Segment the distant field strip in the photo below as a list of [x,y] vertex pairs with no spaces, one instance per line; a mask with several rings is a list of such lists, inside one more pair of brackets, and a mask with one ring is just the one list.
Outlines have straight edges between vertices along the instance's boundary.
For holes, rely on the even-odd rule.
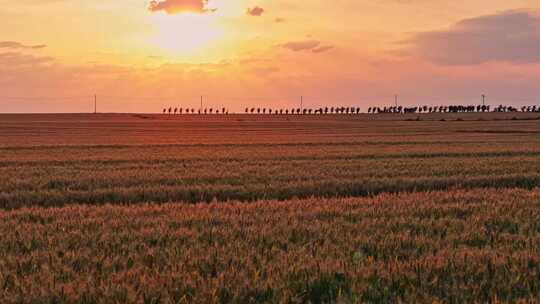
[[61,206],[69,204],[84,204],[166,202],[185,202],[189,203],[233,200],[252,201],[262,199],[285,199],[311,197],[367,196],[385,192],[409,192],[465,188],[506,187],[532,188],[540,185],[540,146],[535,142],[512,145],[497,143],[486,145],[479,143],[436,143],[422,145],[396,144],[318,144],[300,146],[296,145],[229,145],[212,148],[204,146],[181,147],[177,146],[89,147],[54,147],[39,149],[7,149],[0,156],[0,174],[10,177],[0,180],[0,207],[10,209],[28,206]]
[[492,187],[529,189],[540,186],[540,123],[531,115],[500,113],[477,113],[473,115],[431,115],[287,116],[254,116],[250,115],[208,116],[150,115],[151,119],[142,119],[136,115],[110,114],[87,115],[81,114],[59,115],[0,115],[0,177],[0,208],[13,209],[29,206],[49,207],[76,204],[130,204],[179,202],[190,203],[237,200],[246,202],[267,199],[285,200],[295,198],[369,196],[381,193],[418,192],[437,190],[468,189]]
[[144,204],[132,206],[68,206],[61,208],[25,208],[0,212],[0,303],[10,303],[137,302],[158,303],[404,303],[533,302],[540,301],[540,190],[488,189],[462,191],[462,190],[391,195],[385,194],[368,198],[349,198],[261,201],[255,203],[177,204]]
[[0,147],[29,146],[84,145],[119,145],[182,144],[186,145],[209,144],[251,144],[278,143],[293,144],[318,142],[322,143],[362,141],[416,141],[421,140],[458,141],[481,140],[485,141],[534,139],[540,141],[539,124],[537,120],[509,120],[517,116],[520,119],[531,119],[539,117],[534,113],[476,113],[470,114],[383,115],[333,116],[302,115],[298,116],[264,116],[251,115],[207,116],[153,115],[151,119],[142,119],[136,115],[108,114],[89,115],[81,114],[57,115],[0,115]]

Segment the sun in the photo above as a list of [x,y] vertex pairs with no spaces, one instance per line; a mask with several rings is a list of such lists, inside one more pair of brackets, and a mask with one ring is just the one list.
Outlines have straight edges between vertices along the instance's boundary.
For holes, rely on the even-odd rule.
[[152,16],[151,23],[155,28],[155,32],[148,40],[153,46],[177,55],[187,55],[196,53],[217,43],[221,40],[224,34],[224,29],[219,23],[217,18],[211,14],[182,13],[177,15],[157,14]]

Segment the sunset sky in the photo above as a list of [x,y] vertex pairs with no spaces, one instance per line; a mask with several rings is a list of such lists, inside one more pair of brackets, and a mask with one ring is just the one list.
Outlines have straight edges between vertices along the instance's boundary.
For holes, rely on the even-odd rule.
[[401,104],[425,104],[478,103],[483,92],[490,104],[540,105],[540,0],[306,0],[302,1],[280,0],[154,0],[91,0],[0,0],[0,112],[84,112],[93,110],[93,95],[97,93],[100,112],[156,112],[166,106],[198,107],[200,95],[204,95],[205,107],[226,107],[238,111],[246,107],[258,106],[275,108],[295,106],[303,94],[306,106],[341,105],[369,106],[391,104],[394,94],[399,94]]

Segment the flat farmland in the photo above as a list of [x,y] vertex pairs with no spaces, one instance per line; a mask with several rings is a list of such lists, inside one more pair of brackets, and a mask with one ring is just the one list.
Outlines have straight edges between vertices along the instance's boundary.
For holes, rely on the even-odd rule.
[[10,177],[0,180],[0,206],[7,209],[29,206],[61,206],[69,204],[83,204],[167,202],[255,201],[261,199],[280,199],[320,197],[366,196],[386,192],[408,192],[451,189],[455,188],[508,187],[532,188],[540,184],[540,120],[513,120],[506,114],[473,114],[455,118],[451,116],[442,121],[436,116],[420,115],[423,121],[415,121],[416,117],[384,115],[360,116],[232,116],[108,115],[38,115],[17,119],[10,116],[2,118],[0,125],[0,175]]
[[299,303],[352,302],[395,302],[532,301],[540,299],[539,254],[540,184],[540,115],[533,113],[377,115],[229,115],[223,116],[99,114],[0,115],[0,234],[0,291],[1,302],[91,302],[238,303],[287,302]]

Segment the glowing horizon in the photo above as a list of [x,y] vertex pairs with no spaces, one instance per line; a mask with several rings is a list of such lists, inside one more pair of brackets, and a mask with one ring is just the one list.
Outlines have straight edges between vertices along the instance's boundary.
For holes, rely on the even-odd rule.
[[2,5],[0,35],[0,112],[83,112],[91,108],[92,95],[97,94],[104,103],[103,111],[155,112],[166,105],[192,107],[197,105],[199,95],[206,95],[209,105],[237,110],[254,106],[280,108],[295,106],[302,94],[309,106],[367,106],[392,102],[394,94],[400,94],[403,104],[446,104],[454,102],[476,103],[484,92],[492,104],[503,102],[517,106],[539,104],[535,97],[540,74],[540,3],[530,0],[502,1],[470,1],[454,4],[439,0],[429,2],[386,0],[377,2],[348,0],[333,4],[320,0],[292,3],[288,1],[202,0],[109,1],[51,0],[9,2],[0,0]]

